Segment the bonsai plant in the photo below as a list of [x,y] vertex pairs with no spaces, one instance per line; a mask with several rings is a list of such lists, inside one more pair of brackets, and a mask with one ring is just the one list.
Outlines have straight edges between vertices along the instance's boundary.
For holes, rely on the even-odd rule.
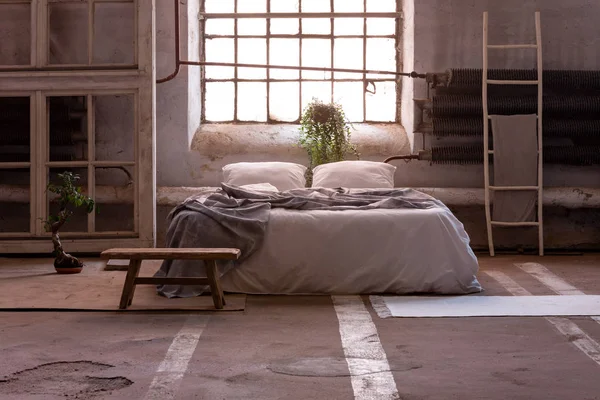
[[58,273],[79,273],[83,267],[83,263],[75,257],[65,252],[62,246],[59,235],[59,230],[72,215],[74,208],[84,207],[87,213],[93,212],[95,204],[94,200],[86,196],[81,193],[81,188],[74,184],[81,178],[71,172],[65,172],[57,175],[60,180],[60,184],[48,183],[47,190],[58,195],[59,210],[56,215],[50,214],[48,219],[44,221],[44,225],[47,232],[51,232],[55,258],[54,265]]
[[359,154],[356,148],[350,141],[350,128],[341,105],[334,103],[324,103],[314,98],[312,100],[303,111],[301,118],[300,137],[299,145],[307,151],[309,159],[309,167],[307,170],[307,185],[312,184],[312,169],[319,165],[332,162],[343,161],[349,153],[354,154],[358,160]]

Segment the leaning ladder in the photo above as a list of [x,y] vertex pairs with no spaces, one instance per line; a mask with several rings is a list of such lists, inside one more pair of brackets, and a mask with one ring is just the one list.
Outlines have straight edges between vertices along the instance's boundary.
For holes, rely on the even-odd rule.
[[[495,256],[492,230],[493,226],[511,227],[534,226],[538,227],[539,253],[540,257],[544,255],[543,232],[543,139],[542,133],[543,84],[542,80],[543,74],[541,33],[540,12],[535,12],[536,44],[530,44],[488,45],[488,12],[484,12],[483,19],[483,62],[482,97],[483,102],[484,150],[485,205],[487,232],[490,256]],[[490,117],[488,107],[488,85],[537,85],[538,89],[537,132],[538,144],[538,163],[537,186],[490,186],[489,156],[494,153],[489,147],[489,123]],[[488,49],[537,49],[537,80],[488,80]],[[490,191],[531,191],[536,190],[538,194],[537,205],[537,222],[500,222],[491,220]]]

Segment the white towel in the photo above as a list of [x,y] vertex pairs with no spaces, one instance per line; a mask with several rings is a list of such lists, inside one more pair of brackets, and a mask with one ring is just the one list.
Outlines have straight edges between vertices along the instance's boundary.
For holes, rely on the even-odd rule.
[[[538,153],[537,134],[537,115],[512,115],[508,116],[496,115],[491,116],[494,153],[493,157],[494,181],[494,186],[537,186]],[[493,220],[504,222],[522,222],[535,220],[535,208],[537,197],[537,191],[496,191],[493,195]]]

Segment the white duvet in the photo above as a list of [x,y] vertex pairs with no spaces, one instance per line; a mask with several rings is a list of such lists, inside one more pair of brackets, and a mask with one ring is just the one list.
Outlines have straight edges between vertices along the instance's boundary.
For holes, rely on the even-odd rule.
[[479,263],[469,246],[469,238],[463,226],[449,210],[441,209],[416,210],[412,209],[387,209],[336,211],[299,211],[283,209],[272,209],[265,239],[262,246],[244,262],[221,277],[224,291],[254,294],[361,294],[384,293],[400,294],[415,293],[462,294],[482,291],[476,277]]

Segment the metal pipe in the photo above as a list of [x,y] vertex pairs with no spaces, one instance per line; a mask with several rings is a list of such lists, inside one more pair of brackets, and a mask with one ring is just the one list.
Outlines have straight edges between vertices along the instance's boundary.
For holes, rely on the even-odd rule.
[[179,74],[181,62],[180,59],[180,11],[179,0],[174,0],[175,26],[175,71],[166,77],[157,80],[156,83],[158,84],[166,82],[172,80]]
[[410,154],[412,155],[407,155],[393,156],[388,158],[384,160],[384,163],[387,163],[394,160],[401,160],[399,159],[407,160],[420,159],[419,155],[417,154]]
[[318,67],[294,66],[263,64],[230,63],[220,62],[183,61],[179,61],[181,65],[206,66],[225,66],[232,67],[255,68],[285,69],[290,70],[301,70],[325,72],[341,72],[362,74],[366,73],[375,74],[401,76],[411,76],[415,73],[415,77],[426,77],[415,72],[409,73],[391,71],[369,70],[340,68]]

